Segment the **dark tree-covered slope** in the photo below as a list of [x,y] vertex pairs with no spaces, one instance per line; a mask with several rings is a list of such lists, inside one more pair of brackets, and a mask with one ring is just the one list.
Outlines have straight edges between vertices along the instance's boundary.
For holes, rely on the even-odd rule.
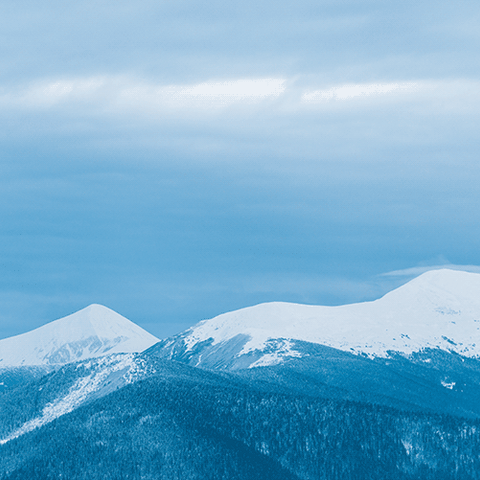
[[357,480],[478,479],[480,470],[480,424],[474,420],[401,411],[391,408],[347,401],[325,400],[299,394],[290,395],[274,389],[264,390],[230,375],[220,375],[173,363],[164,372],[129,385],[63,416],[43,427],[0,446],[0,476],[1,480],[26,479],[155,479],[210,480],[327,479]]
[[188,351],[166,341],[158,343],[144,354],[150,358],[173,359],[191,366],[197,365],[201,357],[203,367],[217,371],[234,372],[253,381],[275,384],[291,391],[326,398],[343,399],[384,405],[406,410],[427,411],[433,413],[445,413],[463,417],[480,418],[480,360],[437,349],[426,349],[408,356],[392,353],[388,358],[371,358],[312,343],[292,340],[290,344],[300,356],[286,357],[277,365],[246,368],[244,364],[249,355],[244,355],[238,358],[224,346],[199,345]]

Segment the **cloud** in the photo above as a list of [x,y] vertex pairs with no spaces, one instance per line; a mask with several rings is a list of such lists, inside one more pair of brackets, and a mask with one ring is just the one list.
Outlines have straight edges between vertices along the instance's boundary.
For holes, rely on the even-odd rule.
[[45,108],[73,102],[87,104],[93,103],[126,108],[153,108],[157,107],[184,108],[224,107],[237,103],[245,103],[254,104],[266,99],[278,97],[284,93],[286,88],[284,79],[278,78],[252,78],[223,81],[212,81],[193,84],[177,84],[165,85],[151,84],[136,80],[123,77],[105,76],[83,78],[63,79],[35,82],[26,88],[15,91],[6,92],[0,96],[0,102],[7,105],[14,106]]
[[89,142],[113,145],[159,146],[197,153],[223,152],[224,156],[236,155],[240,150],[257,155],[260,148],[265,148],[263,155],[276,151],[302,158],[317,158],[320,147],[324,157],[347,151],[349,156],[356,155],[373,145],[436,145],[455,144],[470,145],[470,138],[475,138],[474,126],[478,117],[480,102],[480,82],[463,80],[431,82],[427,81],[366,83],[327,85],[323,89],[319,78],[267,76],[254,78],[243,77],[184,83],[171,83],[124,75],[97,75],[88,77],[42,79],[29,84],[0,89],[1,131],[0,138],[14,139],[81,134]]
[[19,88],[4,92],[0,97],[0,103],[10,107],[42,108],[46,108],[54,106],[58,104],[75,101],[84,103],[92,100],[99,94],[101,89],[108,88],[110,83],[106,77],[85,77],[87,78],[63,79],[58,79],[51,81],[37,81],[24,88]]
[[[480,102],[480,81],[475,78],[458,78],[456,79],[418,79],[414,81],[338,84],[324,88],[313,88],[306,86],[300,97],[301,104],[306,108],[314,108],[320,110],[338,111],[343,113],[356,110],[361,111],[374,106],[378,112],[383,108],[388,110],[388,114],[398,113],[402,110],[423,119],[427,115],[434,115],[436,120],[442,116],[447,120],[451,120],[450,115],[469,115],[478,116],[478,109]],[[390,108],[391,104],[395,104],[395,113]],[[471,123],[462,118],[460,122]]]
[[306,103],[314,103],[332,100],[336,100],[345,101],[360,97],[369,97],[391,95],[402,93],[406,93],[415,92],[418,88],[417,82],[391,82],[389,83],[373,83],[351,84],[344,84],[325,89],[316,90],[307,92],[302,95],[302,101]]
[[417,276],[429,271],[433,270],[446,269],[456,270],[474,273],[480,273],[480,266],[472,265],[465,265],[445,264],[440,265],[420,266],[410,268],[392,271],[378,275],[384,277],[402,277]]
[[174,110],[197,109],[219,109],[233,105],[257,104],[265,100],[277,98],[283,94],[286,88],[284,79],[272,78],[259,78],[257,79],[239,79],[227,81],[212,81],[188,85],[176,84],[166,86],[142,84],[120,89],[116,101],[116,106],[122,108],[146,109],[144,111],[160,110],[169,109]]
[[45,109],[57,107],[70,108],[74,114],[82,107],[95,112],[99,111],[121,113],[136,112],[150,116],[156,112],[160,113],[194,111],[220,111],[226,107],[239,107],[260,105],[271,100],[277,100],[284,108],[284,113],[297,114],[309,105],[332,107],[336,105],[350,105],[353,101],[361,99],[363,104],[392,99],[422,105],[422,111],[441,108],[446,111],[466,111],[475,107],[479,100],[480,82],[469,80],[429,81],[425,80],[394,82],[339,84],[326,88],[316,88],[304,84],[302,78],[290,79],[274,77],[252,78],[241,78],[226,80],[212,80],[198,83],[186,84],[181,83],[164,85],[126,76],[99,76],[40,80],[16,89],[4,89],[0,96],[0,105],[16,109]]
[[285,92],[285,80],[273,78],[265,78],[263,79],[243,79],[231,81],[219,82],[206,82],[190,86],[176,86],[168,87],[159,90],[178,98],[195,99],[202,98],[213,99],[222,103],[247,99],[260,99],[268,97],[277,97]]

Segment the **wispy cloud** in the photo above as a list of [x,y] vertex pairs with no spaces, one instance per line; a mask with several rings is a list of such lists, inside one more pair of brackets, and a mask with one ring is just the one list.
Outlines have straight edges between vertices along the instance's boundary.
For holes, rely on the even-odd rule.
[[330,100],[337,100],[344,101],[354,99],[360,97],[369,97],[389,95],[397,95],[400,93],[408,93],[416,91],[419,85],[415,82],[391,82],[389,83],[371,83],[349,84],[336,85],[327,89],[322,89],[305,92],[302,96],[302,101],[306,103],[313,103],[322,102]]
[[164,92],[176,98],[196,99],[200,98],[205,99],[213,99],[222,103],[247,99],[262,99],[268,97],[279,97],[285,90],[285,80],[273,78],[265,78],[263,79],[241,79],[232,81],[218,82],[206,82],[189,86],[172,86],[160,89],[161,94]]
[[80,102],[84,103],[97,102],[122,106],[153,107],[166,106],[172,108],[199,107],[222,107],[237,103],[258,103],[265,99],[278,97],[284,93],[286,88],[284,79],[274,78],[239,79],[227,81],[212,81],[195,84],[185,84],[157,85],[123,77],[100,76],[85,78],[64,79],[37,82],[23,89],[7,92],[0,96],[0,103],[28,107],[46,107],[73,102]]
[[384,273],[379,276],[386,277],[402,277],[417,276],[432,270],[447,269],[463,271],[475,273],[480,273],[480,266],[472,265],[465,265],[445,264],[440,265],[420,266],[410,268],[392,271]]
[[129,86],[120,89],[116,100],[119,107],[136,108],[136,107],[145,108],[149,110],[166,108],[175,110],[192,109],[217,109],[234,105],[257,104],[265,100],[279,97],[284,93],[286,88],[284,79],[272,78],[260,78],[258,79],[239,79],[228,81],[212,81],[188,85],[152,85],[144,84]]
[[27,107],[50,107],[62,103],[75,101],[86,102],[90,101],[98,95],[102,89],[108,88],[112,83],[107,77],[88,77],[86,78],[64,79],[59,79],[51,81],[37,81],[26,87],[8,91],[4,91],[3,95],[0,95],[0,102],[5,105]]

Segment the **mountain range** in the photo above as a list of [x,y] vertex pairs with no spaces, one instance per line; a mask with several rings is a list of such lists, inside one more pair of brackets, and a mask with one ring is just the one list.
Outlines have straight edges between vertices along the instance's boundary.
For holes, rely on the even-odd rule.
[[200,322],[175,337],[159,340],[108,308],[94,305],[28,333],[0,341],[0,480],[23,478],[44,478],[277,479],[478,479],[480,467],[480,274],[438,269],[426,273],[375,301],[336,307],[309,306],[276,302],[243,309]]

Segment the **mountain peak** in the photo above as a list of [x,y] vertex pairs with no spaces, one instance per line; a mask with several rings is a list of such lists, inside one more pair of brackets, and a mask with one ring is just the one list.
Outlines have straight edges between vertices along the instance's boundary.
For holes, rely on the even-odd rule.
[[439,286],[450,289],[467,288],[472,285],[478,285],[480,282],[480,274],[459,270],[442,268],[440,269],[434,269],[427,271],[410,281],[405,285],[415,285],[426,284]]
[[418,304],[419,307],[428,303],[438,303],[437,308],[444,304],[457,305],[459,309],[461,304],[466,305],[474,305],[480,308],[480,274],[457,270],[445,269],[429,270],[402,286],[388,293],[378,301],[390,301],[397,297],[404,303],[408,302]]
[[[250,354],[271,351],[275,342],[281,346],[283,356],[298,356],[292,347],[291,339],[319,344],[338,349],[371,356],[388,356],[390,352],[409,354],[427,348],[437,348],[472,357],[480,357],[480,274],[444,269],[429,271],[374,301],[331,307],[274,302],[254,306],[220,315],[212,319],[201,322],[176,338],[175,349],[179,348],[178,342],[183,343],[186,353],[197,351],[200,345],[209,345],[213,352],[218,352],[222,345],[235,345],[237,358]],[[280,358],[278,350],[275,355],[265,353],[265,359],[269,355],[277,362]],[[204,351],[202,361],[207,357]]]
[[0,366],[59,365],[112,353],[123,353],[140,352],[156,343],[158,339],[121,315],[102,305],[92,304],[81,310],[24,334],[0,340]]

